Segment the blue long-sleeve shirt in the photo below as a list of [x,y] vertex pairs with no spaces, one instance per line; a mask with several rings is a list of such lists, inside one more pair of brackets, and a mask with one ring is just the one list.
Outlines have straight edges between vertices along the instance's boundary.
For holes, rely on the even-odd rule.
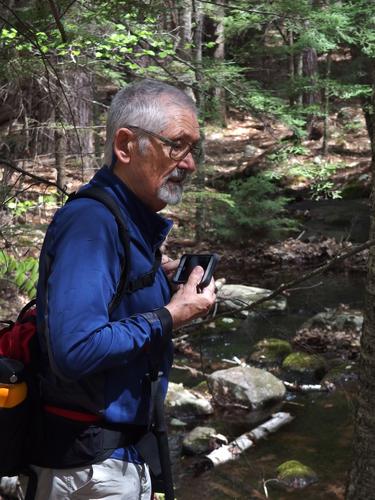
[[[117,224],[111,212],[100,202],[89,199],[77,199],[67,204],[57,212],[47,232],[41,255],[37,298],[38,324],[43,355],[44,375],[43,392],[48,404],[99,414],[108,422],[147,425],[149,416],[150,386],[147,377],[151,365],[162,363],[164,389],[166,393],[168,375],[172,361],[171,320],[163,307],[170,299],[169,285],[162,269],[158,269],[153,285],[124,296],[116,310],[109,316],[108,306],[116,290],[121,274],[121,260],[125,254],[119,237]],[[131,262],[130,279],[134,279],[148,272],[152,268],[155,253],[169,232],[172,223],[147,208],[109,168],[103,167],[94,177],[90,184],[102,187],[116,200],[127,222],[131,238],[130,251]],[[128,458],[125,452],[118,451],[116,458]]]

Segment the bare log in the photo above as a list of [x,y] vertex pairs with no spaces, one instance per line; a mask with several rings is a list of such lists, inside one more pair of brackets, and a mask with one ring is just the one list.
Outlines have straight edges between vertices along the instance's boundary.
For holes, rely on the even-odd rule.
[[314,392],[324,392],[331,391],[335,388],[334,384],[329,383],[319,384],[300,384],[283,381],[284,384],[287,390],[295,392],[303,393]]
[[281,427],[291,422],[295,418],[291,414],[284,412],[279,412],[272,415],[271,419],[260,425],[251,431],[240,436],[227,445],[224,445],[205,456],[206,468],[214,467],[238,458],[243,452],[253,446],[259,439],[267,438],[269,434],[277,431]]
[[247,161],[242,163],[242,165],[234,170],[227,172],[221,173],[211,178],[206,181],[206,185],[210,187],[219,188],[226,186],[231,181],[236,179],[245,178],[251,175],[255,175],[260,169],[264,161],[268,158],[269,154],[273,153],[282,147],[279,143],[270,147],[263,152],[257,156]]

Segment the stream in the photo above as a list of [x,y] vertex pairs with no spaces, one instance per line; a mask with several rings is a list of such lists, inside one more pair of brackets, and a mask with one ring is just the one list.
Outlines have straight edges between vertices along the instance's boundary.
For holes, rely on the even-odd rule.
[[[343,499],[347,472],[350,462],[350,451],[353,427],[353,413],[355,388],[353,384],[332,393],[311,393],[303,395],[288,395],[281,410],[289,412],[295,417],[294,421],[248,450],[237,460],[195,476],[192,467],[198,458],[186,457],[178,459],[183,432],[171,430],[172,461],[176,464],[175,471],[176,493],[178,500],[195,500],[199,497],[212,500],[267,498],[262,483],[275,477],[277,467],[286,460],[298,460],[314,469],[320,482],[305,489],[286,492],[272,485],[272,481],[266,482],[269,498],[275,500],[287,500],[292,499],[317,500]],[[301,285],[288,296],[287,310],[281,313],[262,313],[243,320],[237,330],[232,331],[229,324],[227,331],[208,329],[202,334],[193,337],[192,343],[196,349],[201,351],[204,364],[219,362],[224,358],[245,357],[250,353],[252,345],[262,338],[273,337],[290,339],[305,320],[329,307],[345,304],[357,309],[363,308],[365,276],[358,273],[332,274],[314,279]],[[232,412],[223,411],[203,420],[192,422],[188,425],[189,430],[197,425],[213,426],[231,440],[254,427],[244,420],[244,416],[236,415]],[[276,277],[262,278],[258,285],[273,289],[287,277],[280,274]],[[288,279],[293,278],[288,272]]]

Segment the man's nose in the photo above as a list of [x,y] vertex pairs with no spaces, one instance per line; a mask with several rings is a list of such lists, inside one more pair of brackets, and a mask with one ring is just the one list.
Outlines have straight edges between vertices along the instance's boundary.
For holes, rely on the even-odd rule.
[[185,169],[191,172],[192,172],[196,171],[197,167],[195,160],[191,152],[189,152],[185,158],[179,162],[178,167],[181,168]]

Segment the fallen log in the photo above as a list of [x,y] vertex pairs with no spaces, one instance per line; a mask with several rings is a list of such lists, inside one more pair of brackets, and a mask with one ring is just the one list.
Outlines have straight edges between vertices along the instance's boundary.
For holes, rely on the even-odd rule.
[[335,388],[334,384],[330,383],[318,384],[302,384],[292,383],[287,381],[283,381],[284,384],[287,390],[295,392],[305,393],[312,392],[325,392],[334,390]]
[[210,179],[205,182],[208,187],[212,187],[218,189],[225,187],[229,182],[233,180],[245,178],[251,175],[254,175],[260,171],[262,162],[266,160],[269,154],[276,152],[281,146],[278,144],[272,146],[257,156],[241,163],[241,165],[237,168],[228,172],[224,172],[216,175]]
[[225,188],[230,181],[238,179],[242,179],[252,175],[254,175],[261,171],[267,163],[269,155],[276,152],[286,146],[285,143],[293,138],[293,134],[288,133],[277,142],[270,145],[261,153],[255,157],[241,162],[240,166],[237,168],[228,172],[224,172],[216,175],[206,181],[206,186],[216,188],[214,189]]
[[240,436],[233,441],[214,450],[204,457],[203,461],[198,464],[196,468],[197,472],[201,472],[238,458],[243,452],[253,446],[259,439],[267,438],[269,434],[274,432],[284,425],[292,421],[295,417],[290,414],[285,412],[279,412],[272,415],[271,419],[260,425],[251,431]]

